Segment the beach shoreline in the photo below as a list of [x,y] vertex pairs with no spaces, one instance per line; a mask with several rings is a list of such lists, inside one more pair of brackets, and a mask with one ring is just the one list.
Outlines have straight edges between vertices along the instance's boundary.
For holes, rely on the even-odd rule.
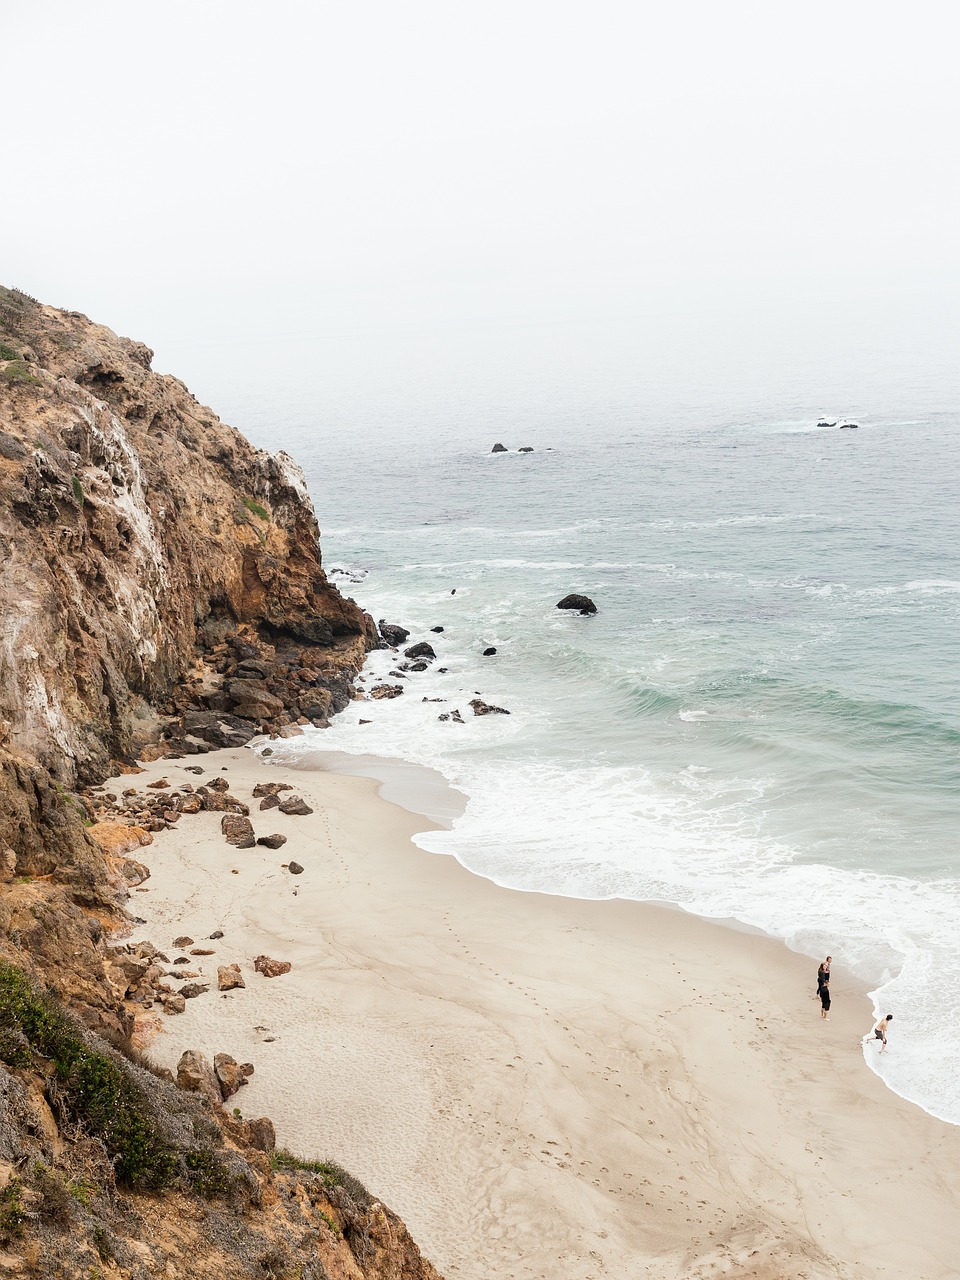
[[[181,933],[216,953],[178,968],[201,973],[212,988],[162,1024],[149,1049],[158,1062],[173,1067],[184,1048],[230,1053],[256,1067],[250,1085],[233,1099],[245,1116],[271,1115],[281,1146],[341,1162],[395,1209],[447,1280],[637,1277],[947,1277],[955,1274],[954,1199],[948,1188],[960,1182],[960,1131],[894,1095],[863,1063],[860,1038],[871,1025],[866,985],[835,970],[831,1020],[822,1023],[813,995],[816,965],[769,937],[642,902],[570,899],[502,888],[467,871],[453,857],[424,852],[410,838],[431,823],[378,794],[384,780],[276,766],[246,750],[224,750],[187,761],[158,761],[127,782],[201,783],[187,765],[228,778],[233,794],[248,804],[257,781],[289,781],[315,812],[298,818],[250,807],[257,834],[287,834],[283,848],[236,850],[224,842],[215,813],[186,816],[141,854],[153,873],[129,904],[142,921],[132,933],[168,950]],[[221,993],[216,986],[217,965],[239,962],[247,988]],[[269,980],[252,970],[261,952],[292,963],[291,973]],[[293,858],[305,868],[295,877],[283,866]]]

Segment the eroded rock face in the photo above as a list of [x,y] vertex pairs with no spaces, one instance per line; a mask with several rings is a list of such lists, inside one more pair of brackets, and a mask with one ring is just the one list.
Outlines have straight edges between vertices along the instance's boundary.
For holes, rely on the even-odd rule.
[[[164,728],[157,712],[190,710],[183,729],[211,745],[239,745],[266,723],[287,722],[307,694],[314,705],[341,701],[367,650],[380,643],[374,622],[327,581],[321,562],[317,524],[302,474],[290,457],[258,450],[194,399],[178,379],[152,372],[148,350],[79,315],[40,305],[17,292],[0,288],[0,342],[32,355],[23,378],[0,377],[0,424],[4,433],[0,480],[0,604],[12,613],[0,650],[0,720],[8,720],[11,749],[47,768],[68,785],[105,776],[111,758],[132,756]],[[246,625],[268,640],[277,655],[287,646],[295,662],[306,647],[315,652],[312,682],[291,681],[289,670],[277,672],[258,650],[234,656],[246,666],[227,674],[220,695],[225,704],[203,706],[203,689],[187,698],[179,688],[196,661]]]

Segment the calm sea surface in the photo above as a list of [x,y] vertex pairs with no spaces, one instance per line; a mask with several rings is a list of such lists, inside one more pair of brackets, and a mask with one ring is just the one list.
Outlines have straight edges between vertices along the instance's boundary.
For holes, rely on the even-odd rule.
[[[827,953],[876,988],[877,1011],[896,1015],[882,1074],[894,1089],[939,1116],[960,1124],[960,697],[956,675],[960,574],[956,490],[960,464],[956,328],[914,314],[881,324],[866,303],[859,317],[809,313],[729,331],[722,316],[665,318],[664,330],[487,328],[468,335],[416,333],[283,339],[272,347],[168,353],[165,363],[259,446],[289,451],[304,467],[321,523],[325,564],[343,590],[375,614],[431,641],[439,658],[428,672],[408,676],[403,698],[353,704],[330,729],[290,747],[391,755],[438,768],[470,798],[452,830],[426,833],[417,842],[507,886],[580,896],[670,900],[704,916],[738,917],[818,959]],[[600,608],[593,618],[557,612],[556,602],[570,590],[589,594]],[[475,718],[467,705],[477,691],[512,714]],[[397,667],[396,654],[371,657],[367,686]],[[816,428],[819,416],[859,422],[859,430]],[[464,725],[437,719],[459,707]]]

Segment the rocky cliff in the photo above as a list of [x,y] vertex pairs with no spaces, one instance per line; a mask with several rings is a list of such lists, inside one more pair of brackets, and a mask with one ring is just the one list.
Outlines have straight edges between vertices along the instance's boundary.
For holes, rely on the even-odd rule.
[[[139,1059],[131,1044],[130,982],[153,962],[120,945],[127,921],[123,850],[112,847],[81,789],[141,756],[181,755],[244,742],[258,732],[296,732],[295,723],[322,723],[352,697],[352,680],[378,636],[372,620],[328,583],[322,567],[317,523],[300,470],[290,458],[257,450],[194,399],[178,379],[152,373],[150,350],[76,314],[46,307],[17,290],[0,288],[0,1274],[45,1277],[275,1277],[435,1280],[436,1275],[393,1214],[335,1166],[308,1166],[274,1149],[270,1121],[234,1121],[214,1095],[188,1094]],[[161,806],[147,820],[156,829],[177,819]]]

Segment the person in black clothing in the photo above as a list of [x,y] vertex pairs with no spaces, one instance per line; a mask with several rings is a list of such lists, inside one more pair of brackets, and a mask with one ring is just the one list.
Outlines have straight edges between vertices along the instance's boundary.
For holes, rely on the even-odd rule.
[[825,974],[819,986],[819,994],[821,1002],[821,1016],[823,1020],[828,1020],[831,1001],[829,984],[830,976],[828,969]]

